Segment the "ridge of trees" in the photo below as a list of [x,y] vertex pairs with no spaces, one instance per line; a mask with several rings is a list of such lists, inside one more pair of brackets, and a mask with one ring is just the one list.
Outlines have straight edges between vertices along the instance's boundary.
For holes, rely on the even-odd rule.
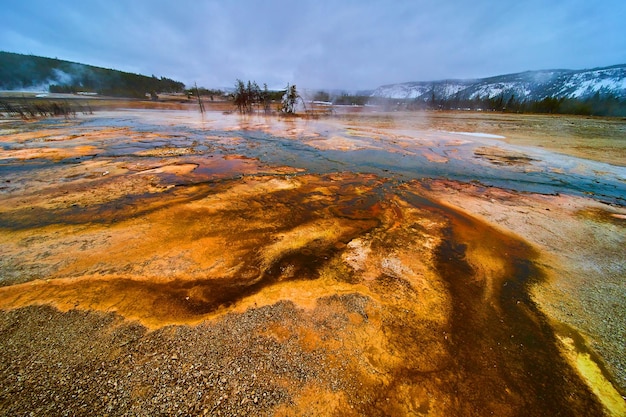
[[5,52],[0,52],[0,88],[9,90],[32,87],[57,82],[49,85],[49,91],[55,93],[95,92],[102,95],[122,97],[145,98],[146,93],[174,93],[183,92],[185,87],[184,83],[164,77],[148,76],[87,65],[51,58]]
[[578,115],[617,117],[626,117],[626,100],[611,94],[600,94],[599,92],[589,98],[558,98],[549,96],[539,100],[532,100],[518,99],[514,94],[506,95],[502,94],[491,98],[487,97],[464,98],[457,96],[450,98],[437,98],[433,92],[427,100],[420,98],[408,100],[384,98],[372,98],[371,103],[380,105],[389,110],[397,109],[416,110],[459,110],[492,111],[511,113],[573,114]]

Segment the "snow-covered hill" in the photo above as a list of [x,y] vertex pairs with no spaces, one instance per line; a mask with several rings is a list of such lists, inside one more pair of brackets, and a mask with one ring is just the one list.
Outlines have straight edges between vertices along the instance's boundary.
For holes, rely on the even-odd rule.
[[626,100],[626,65],[618,65],[609,67],[586,70],[553,70],[531,71],[473,80],[447,80],[424,82],[411,82],[381,86],[372,93],[372,97],[403,99],[416,99],[425,101],[456,98],[462,99],[489,98],[497,97],[501,95],[508,98],[514,95],[517,100],[540,100],[546,97],[565,98],[587,98],[597,93],[604,95],[610,94]]

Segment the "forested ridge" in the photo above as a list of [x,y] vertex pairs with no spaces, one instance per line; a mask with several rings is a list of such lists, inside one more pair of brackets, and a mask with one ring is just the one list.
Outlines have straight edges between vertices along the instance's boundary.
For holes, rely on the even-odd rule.
[[110,96],[144,98],[146,94],[183,92],[185,87],[184,83],[164,77],[148,76],[87,65],[58,59],[4,52],[0,52],[0,90],[37,89],[60,93],[68,93],[87,92]]

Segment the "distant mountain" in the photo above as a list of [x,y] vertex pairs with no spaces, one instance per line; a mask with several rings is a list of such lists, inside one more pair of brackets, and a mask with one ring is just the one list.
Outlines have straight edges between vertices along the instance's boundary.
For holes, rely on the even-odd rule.
[[532,71],[472,80],[448,80],[421,82],[410,82],[380,86],[372,93],[372,97],[423,101],[442,100],[460,100],[489,99],[497,97],[502,97],[506,100],[512,97],[521,101],[539,101],[549,97],[560,99],[589,99],[598,93],[605,97],[611,95],[619,99],[626,99],[626,65],[615,66],[585,70],[552,70]]
[[135,74],[56,59],[5,52],[0,52],[0,90],[20,90],[62,92],[89,92],[112,96],[135,97],[145,97],[146,93],[179,92],[184,90],[184,83],[166,78]]

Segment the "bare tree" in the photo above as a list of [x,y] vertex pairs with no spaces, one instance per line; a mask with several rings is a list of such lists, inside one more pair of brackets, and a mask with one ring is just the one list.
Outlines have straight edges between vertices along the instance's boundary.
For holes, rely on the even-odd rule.
[[194,86],[199,106],[199,107],[201,114],[204,114],[205,110],[203,102],[202,102],[200,94],[196,83],[194,81]]
[[264,87],[260,97],[263,108],[265,114],[269,114],[271,110],[270,109],[270,94],[266,83],[264,83]]

